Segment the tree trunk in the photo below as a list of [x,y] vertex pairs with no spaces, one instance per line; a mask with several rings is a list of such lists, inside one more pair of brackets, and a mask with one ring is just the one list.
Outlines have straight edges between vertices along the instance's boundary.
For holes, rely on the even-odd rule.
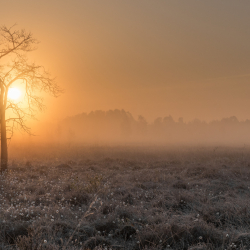
[[5,113],[4,96],[4,91],[2,87],[1,89],[0,100],[1,104],[0,102],[1,121],[1,172],[7,170],[8,166],[8,158],[7,143],[6,128]]

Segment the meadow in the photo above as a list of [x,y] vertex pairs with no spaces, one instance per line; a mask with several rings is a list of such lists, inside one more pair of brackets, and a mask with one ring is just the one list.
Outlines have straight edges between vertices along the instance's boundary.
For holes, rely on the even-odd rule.
[[41,145],[32,147],[12,146],[10,152],[9,171],[0,177],[0,249],[38,250],[43,249],[101,249],[105,250],[118,249],[132,250],[153,249],[183,249],[187,250],[218,249],[250,249],[250,147],[207,147],[195,146],[191,147],[123,146],[118,147],[106,146],[79,146]]

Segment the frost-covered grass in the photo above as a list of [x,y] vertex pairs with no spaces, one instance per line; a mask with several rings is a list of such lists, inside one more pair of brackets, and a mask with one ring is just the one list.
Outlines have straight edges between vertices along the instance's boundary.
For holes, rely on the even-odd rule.
[[115,148],[110,147],[90,148],[85,147],[68,149],[63,151],[54,148],[50,151],[39,154],[33,150],[23,153],[25,158],[16,155],[11,158],[9,172],[0,177],[0,249],[127,249],[250,249],[250,150],[243,148],[184,148],[180,149],[158,148]]

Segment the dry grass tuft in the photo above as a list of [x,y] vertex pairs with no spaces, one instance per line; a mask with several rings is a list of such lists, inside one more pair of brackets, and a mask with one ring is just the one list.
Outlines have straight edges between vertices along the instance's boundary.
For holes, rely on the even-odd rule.
[[158,151],[147,148],[142,148],[135,150],[128,148],[87,148],[77,149],[64,150],[62,155],[56,158],[52,155],[39,159],[37,155],[13,160],[9,172],[0,177],[0,249],[15,250],[69,249],[82,250],[90,249],[109,250],[119,249],[132,250],[152,250],[237,249],[241,250],[250,248],[249,226],[250,222],[250,167],[250,152],[232,148],[216,149],[216,155],[212,148],[202,149],[185,149],[177,151],[162,149]]

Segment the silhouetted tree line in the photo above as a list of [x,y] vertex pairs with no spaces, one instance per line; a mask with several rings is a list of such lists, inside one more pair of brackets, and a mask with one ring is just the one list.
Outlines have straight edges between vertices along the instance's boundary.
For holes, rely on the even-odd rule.
[[127,143],[132,142],[171,143],[241,143],[250,143],[250,120],[240,121],[234,116],[208,122],[202,121],[198,119],[188,122],[184,122],[183,118],[179,118],[176,122],[171,115],[157,118],[151,123],[148,123],[146,119],[140,115],[135,119],[130,113],[123,110],[114,109],[116,110],[103,111],[99,110],[90,112],[89,114],[83,113],[72,117],[68,117],[59,124],[58,129],[59,137],[63,140],[70,142],[94,142],[98,143],[107,142],[123,142]]

